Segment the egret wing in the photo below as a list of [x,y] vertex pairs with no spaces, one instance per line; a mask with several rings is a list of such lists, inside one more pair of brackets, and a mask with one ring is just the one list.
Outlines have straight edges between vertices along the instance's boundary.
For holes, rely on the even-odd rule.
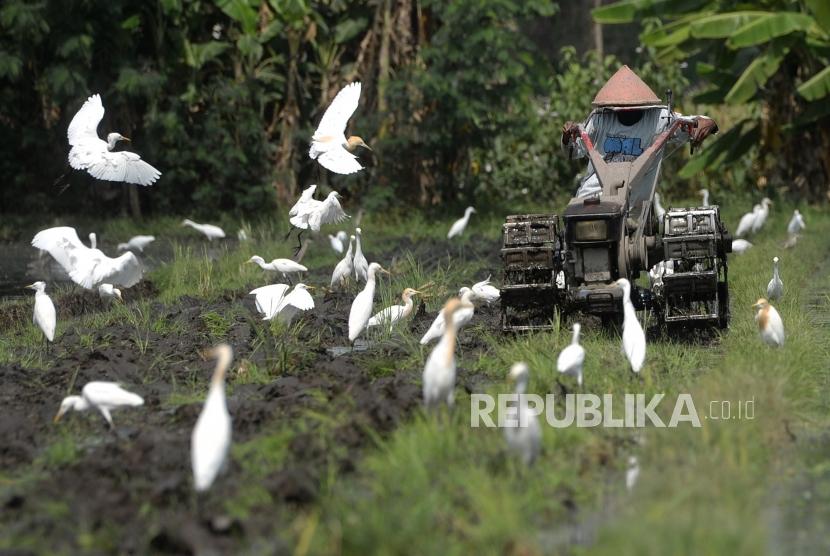
[[132,252],[128,252],[116,258],[110,258],[97,249],[90,249],[88,256],[79,258],[69,274],[73,281],[86,289],[90,289],[103,282],[130,288],[141,280],[143,269],[139,260]]
[[74,146],[93,141],[100,141],[97,132],[97,128],[105,113],[105,111],[99,94],[94,94],[88,98],[81,108],[75,115],[69,125],[67,133],[69,145]]
[[78,263],[79,260],[86,257],[91,250],[81,242],[75,229],[70,227],[55,227],[38,232],[34,237],[31,244],[36,248],[47,251],[61,266],[69,274]]
[[320,164],[327,169],[333,172],[346,175],[354,173],[359,171],[363,168],[358,161],[356,156],[349,152],[341,146],[339,146],[321,154],[317,159]]
[[314,135],[315,137],[337,135],[343,134],[349,119],[358,107],[361,90],[361,82],[356,82],[348,85],[340,90],[325,112]]
[[102,180],[131,183],[146,186],[153,184],[161,176],[161,172],[141,159],[139,155],[131,152],[123,151],[114,152],[102,151],[99,156],[89,162],[86,169],[93,177]]
[[282,303],[280,309],[288,305],[291,305],[299,310],[306,311],[310,310],[314,308],[314,302],[312,297],[308,291],[304,289],[297,289],[295,288],[290,295],[285,298]]
[[309,225],[315,230],[319,230],[322,225],[339,223],[350,217],[345,213],[336,197],[332,196],[325,200],[316,212],[312,213],[309,219]]
[[420,341],[422,345],[426,344],[442,335],[445,327],[444,313],[441,309],[429,328]]
[[292,207],[289,212],[289,216],[296,216],[300,211],[302,206],[306,203],[311,200],[316,190],[317,184],[312,184],[303,191],[300,197],[296,203]]
[[91,403],[96,406],[108,406],[112,407],[119,406],[138,406],[143,405],[144,401],[142,397],[138,395],[123,389],[117,382],[95,381],[86,384],[82,391],[83,396]]
[[267,318],[272,317],[280,306],[289,286],[285,284],[273,284],[251,290],[250,294],[255,296],[257,310]]

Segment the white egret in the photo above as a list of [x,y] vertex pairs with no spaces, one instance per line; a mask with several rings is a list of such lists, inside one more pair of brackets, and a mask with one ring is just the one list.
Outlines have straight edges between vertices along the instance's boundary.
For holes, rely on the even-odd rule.
[[332,289],[337,288],[344,288],[348,283],[351,277],[353,270],[353,246],[355,239],[355,235],[350,236],[347,252],[344,257],[336,265],[332,275],[330,286]]
[[623,301],[624,317],[622,339],[622,350],[628,359],[631,367],[635,373],[639,373],[644,363],[646,354],[646,338],[642,327],[637,318],[635,310],[630,298],[631,288],[630,282],[626,278],[622,278],[616,281],[616,284],[622,288],[623,294]]
[[162,174],[158,170],[144,161],[135,153],[124,151],[112,152],[118,141],[131,141],[118,133],[108,133],[106,142],[100,139],[97,132],[97,128],[105,113],[99,94],[91,95],[70,122],[67,133],[68,141],[71,147],[68,158],[70,166],[74,169],[86,171],[95,178],[103,180],[130,183],[146,186],[153,184]]
[[120,289],[116,288],[111,284],[103,283],[98,286],[98,292],[101,299],[106,301],[111,302],[116,299],[123,301]]
[[302,283],[297,283],[289,294],[284,295],[276,309],[270,315],[266,315],[263,320],[270,320],[275,317],[282,322],[289,325],[299,311],[307,311],[313,309],[315,305],[312,297],[307,290],[315,288]]
[[290,259],[281,258],[273,259],[270,263],[266,263],[262,257],[254,254],[246,263],[254,263],[264,270],[269,271],[280,272],[284,278],[289,279],[289,275],[297,274],[308,271],[307,267]]
[[732,241],[732,252],[738,254],[742,254],[749,250],[754,245],[748,241],[744,239],[736,239]]
[[500,298],[500,290],[490,284],[490,275],[486,280],[476,283],[472,286],[473,300],[479,300],[488,304],[488,305],[496,301]]
[[699,194],[701,195],[702,199],[702,207],[709,207],[709,197],[710,195],[708,190],[704,188],[704,189],[699,190]]
[[653,202],[654,209],[654,213],[656,217],[659,221],[662,221],[666,211],[665,210],[661,203],[661,199],[659,193],[655,192],[654,195],[654,204]]
[[410,288],[406,288],[403,292],[401,298],[404,304],[400,305],[393,305],[382,310],[371,317],[367,323],[367,327],[383,325],[388,325],[391,333],[394,324],[408,317],[411,313],[413,309],[413,305],[412,296],[421,293],[417,290]]
[[760,209],[755,218],[752,225],[752,232],[757,233],[762,228],[766,221],[768,217],[769,212],[769,208],[772,203],[770,199],[765,197],[766,198],[762,199]]
[[362,231],[359,227],[355,229],[355,248],[353,261],[353,265],[356,281],[360,281],[361,280],[366,281],[368,274],[368,262],[362,250]]
[[771,300],[777,300],[783,297],[784,291],[784,285],[779,274],[779,257],[773,257],[773,275],[767,286],[767,297]]
[[505,424],[503,431],[509,449],[518,455],[525,465],[531,465],[538,456],[541,450],[542,431],[536,414],[530,410],[527,403],[526,394],[529,378],[529,369],[527,363],[519,362],[512,365],[508,378],[516,384],[515,392],[518,396],[517,404],[507,406],[505,413]]
[[238,241],[243,242],[248,240],[248,236],[246,231],[245,230],[245,229],[240,228],[237,233],[237,237]]
[[274,316],[281,305],[286,293],[291,287],[285,284],[273,284],[254,289],[248,293],[255,296],[255,304],[258,311],[266,317],[262,320],[268,320]]
[[227,409],[225,394],[225,375],[231,364],[233,356],[232,348],[227,344],[222,343],[205,354],[217,360],[208,395],[191,436],[191,458],[195,489],[200,492],[209,489],[224,464],[231,442],[231,418]]
[[97,409],[107,421],[110,427],[114,427],[111,412],[122,407],[133,407],[142,406],[144,402],[142,397],[123,389],[118,383],[102,381],[95,381],[87,383],[83,388],[80,396],[73,395],[64,398],[61,403],[60,408],[53,421],[57,423],[68,410],[82,411],[92,408]]
[[310,159],[315,159],[324,167],[333,172],[340,174],[351,174],[359,171],[363,168],[352,153],[358,146],[371,150],[360,136],[345,136],[345,130],[348,122],[358,106],[361,92],[361,84],[357,82],[347,85],[339,91],[325,112],[313,136],[309,153]]
[[788,224],[787,230],[789,235],[796,235],[801,233],[805,228],[805,223],[801,214],[799,210],[795,209],[792,217]]
[[51,299],[45,292],[46,283],[42,281],[38,281],[26,287],[35,290],[35,299],[33,315],[33,323],[37,325],[42,331],[45,337],[49,342],[53,342],[56,328],[56,312],[55,307]]
[[150,235],[138,235],[131,238],[125,243],[119,243],[117,247],[117,251],[134,250],[141,252],[151,243],[155,241],[155,237]]
[[761,204],[755,204],[751,212],[745,213],[741,218],[735,233],[735,237],[741,237],[745,234],[752,232],[755,220],[761,210]]
[[760,298],[753,306],[756,312],[755,319],[759,329],[759,334],[763,342],[774,347],[781,347],[784,345],[785,337],[783,322],[777,310],[764,298]]
[[382,268],[380,264],[372,262],[369,266],[366,284],[363,290],[357,294],[351,306],[349,318],[348,335],[350,342],[354,342],[356,339],[366,327],[371,316],[376,282],[376,272],[382,272],[388,274],[390,273]]
[[582,326],[578,323],[573,324],[573,331],[572,342],[560,352],[557,361],[557,370],[561,373],[576,377],[578,386],[582,387],[583,381],[583,365],[585,357],[585,350],[579,343],[579,337]]
[[628,459],[628,464],[626,472],[626,486],[627,490],[632,490],[636,484],[638,480],[640,473],[640,469],[639,462],[637,457],[632,455]]
[[313,196],[316,190],[317,186],[316,184],[312,184],[302,191],[300,198],[296,202],[289,211],[289,217],[296,216],[303,205],[313,199]]
[[342,231],[338,231],[336,235],[329,234],[328,236],[332,249],[337,253],[343,253],[346,243],[349,239],[347,232],[340,230]]
[[319,232],[322,225],[339,223],[350,217],[343,210],[339,202],[340,193],[333,191],[322,201],[311,199],[301,205],[300,206],[296,215],[290,218],[290,223],[295,227],[301,230],[310,230],[315,232]]
[[477,212],[473,207],[469,206],[465,210],[464,216],[453,223],[447,235],[447,238],[450,239],[454,237],[462,235],[465,230],[470,218],[471,214]]
[[[454,322],[456,330],[459,331],[468,325],[474,315],[473,293],[470,288],[464,287],[459,290],[461,305],[454,313]],[[445,311],[440,311],[427,331],[420,340],[420,345],[425,345],[441,336],[444,332],[446,325],[444,318]]]
[[210,242],[214,239],[221,239],[226,237],[224,230],[218,226],[210,224],[200,224],[188,219],[184,219],[181,225],[190,227],[206,236],[206,237]]
[[423,394],[424,402],[427,407],[432,407],[442,403],[452,406],[454,402],[454,393],[456,374],[455,352],[457,332],[454,316],[455,312],[462,308],[463,302],[457,298],[451,298],[446,304],[441,312],[445,321],[449,323],[445,328],[440,342],[433,349],[427,359],[423,373]]
[[47,251],[61,266],[75,283],[86,289],[92,289],[104,282],[129,288],[140,281],[143,271],[141,263],[131,251],[114,258],[107,257],[101,250],[87,248],[79,239],[74,228],[68,227],[55,227],[38,232],[31,242],[34,247]]

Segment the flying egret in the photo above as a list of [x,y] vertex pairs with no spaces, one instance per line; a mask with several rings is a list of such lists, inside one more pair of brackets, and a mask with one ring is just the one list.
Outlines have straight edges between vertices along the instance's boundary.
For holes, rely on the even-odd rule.
[[350,136],[346,139],[345,132],[348,121],[357,108],[361,91],[361,85],[358,81],[347,85],[339,91],[325,112],[313,136],[309,153],[310,159],[315,159],[324,167],[333,172],[340,174],[351,174],[359,171],[363,168],[352,153],[358,146],[372,150],[360,136]]
[[284,278],[289,279],[289,275],[297,274],[308,271],[307,267],[289,259],[280,258],[274,259],[269,263],[266,263],[262,257],[254,254],[246,263],[254,263],[264,270],[269,271],[280,272]]
[[627,490],[632,490],[636,484],[638,480],[640,472],[640,468],[639,463],[637,457],[632,455],[628,459],[628,464],[626,472],[626,486]]
[[308,202],[312,199],[317,187],[317,184],[312,184],[302,191],[300,197],[292,207],[289,211],[289,217],[296,216],[303,205]]
[[779,257],[773,257],[773,275],[767,286],[767,297],[771,300],[777,300],[783,297],[784,291],[784,285],[779,274]]
[[117,247],[117,251],[134,250],[141,252],[151,243],[155,241],[155,237],[150,235],[139,235],[131,238],[125,243],[119,243]]
[[376,272],[382,272],[388,274],[390,273],[382,268],[380,264],[372,262],[369,266],[366,284],[363,290],[357,294],[351,306],[349,318],[348,335],[350,342],[354,342],[356,339],[366,327],[371,316],[376,282]]
[[560,352],[557,361],[557,370],[561,373],[576,377],[578,386],[582,387],[583,381],[583,365],[585,357],[585,350],[579,343],[579,338],[581,326],[578,322],[573,325],[573,331],[572,342]]
[[473,300],[479,300],[488,304],[488,305],[496,301],[500,298],[500,290],[490,284],[490,275],[486,280],[476,283],[472,286]]
[[785,336],[783,322],[777,310],[764,298],[761,298],[752,306],[756,310],[755,319],[759,329],[759,334],[763,342],[774,347],[780,347],[784,346]]
[[630,298],[631,288],[630,282],[626,278],[622,278],[616,281],[616,284],[622,288],[623,294],[623,301],[624,317],[622,339],[622,350],[628,359],[631,367],[635,373],[639,373],[644,363],[646,354],[646,338],[642,327],[637,318],[635,310]]
[[35,290],[35,299],[33,315],[33,323],[37,325],[42,331],[45,337],[48,342],[53,342],[56,328],[56,312],[55,307],[50,297],[45,292],[46,283],[42,281],[38,281],[26,287]]
[[116,288],[111,284],[103,283],[98,286],[99,297],[103,300],[110,302],[114,301],[116,299],[123,301],[122,295],[120,290]]
[[769,208],[772,203],[770,199],[765,197],[761,202],[761,207],[753,222],[752,229],[753,233],[757,233],[762,228],[766,221],[769,213]]
[[792,217],[788,224],[787,230],[789,235],[796,235],[801,233],[805,228],[805,223],[802,216],[799,211],[800,210],[795,209]]
[[[461,305],[458,309],[454,311],[454,324],[457,332],[468,325],[474,315],[473,292],[470,288],[464,287],[459,290]],[[425,345],[441,336],[444,332],[446,325],[444,318],[445,312],[440,311],[427,331],[420,340],[420,345]]]
[[748,241],[744,239],[736,239],[732,241],[732,252],[738,254],[742,254],[749,250],[754,245]]
[[82,389],[81,396],[74,395],[65,397],[61,403],[58,413],[54,417],[53,421],[57,423],[68,410],[82,411],[92,408],[96,409],[101,413],[108,423],[111,429],[115,427],[110,412],[123,407],[133,407],[142,406],[144,402],[142,397],[123,389],[118,383],[102,381],[94,381],[86,384]]
[[224,464],[231,442],[231,419],[227,409],[225,394],[225,375],[231,364],[233,356],[232,347],[223,343],[208,351],[206,355],[217,360],[208,395],[191,436],[191,455],[195,489],[201,491],[208,490]]
[[289,290],[290,286],[285,284],[273,284],[254,289],[248,293],[255,296],[255,303],[257,311],[266,317],[262,320],[267,320],[271,318],[275,315],[283,300],[287,291]]
[[745,234],[752,232],[755,221],[761,209],[761,204],[755,204],[751,212],[744,214],[741,218],[735,233],[735,237],[741,237]]
[[348,283],[351,277],[353,270],[353,246],[355,239],[355,235],[350,236],[347,252],[344,257],[336,265],[331,278],[330,286],[332,289],[337,288],[344,288]]
[[470,218],[471,214],[477,212],[472,206],[468,206],[465,210],[464,216],[453,223],[447,235],[447,238],[450,239],[457,236],[461,236],[465,230]]
[[345,243],[349,240],[349,236],[346,231],[338,231],[336,235],[329,234],[328,236],[332,249],[337,253],[343,253],[345,247]]
[[206,236],[206,237],[210,242],[214,239],[226,238],[225,232],[218,226],[210,224],[200,224],[188,219],[184,219],[181,225],[190,227]]
[[710,195],[708,190],[704,188],[704,189],[699,190],[699,194],[701,195],[702,199],[702,207],[709,207],[709,197]]
[[353,261],[352,265],[354,270],[356,281],[358,282],[362,280],[366,282],[368,274],[368,262],[362,250],[362,231],[359,227],[355,229],[355,248]]
[[298,312],[312,310],[315,305],[312,297],[307,290],[315,288],[302,283],[297,283],[294,287],[291,292],[284,295],[276,309],[270,314],[265,316],[263,320],[270,320],[276,317],[282,322],[289,325]]
[[532,412],[528,406],[526,398],[526,393],[529,380],[529,369],[527,363],[519,362],[512,365],[507,378],[516,384],[515,392],[518,396],[517,406],[511,405],[506,408],[505,415],[505,425],[503,429],[508,448],[519,456],[525,465],[531,465],[538,456],[541,450],[542,431],[536,413]]
[[103,283],[108,283],[128,288],[139,282],[143,273],[141,263],[131,251],[114,258],[107,257],[101,250],[87,248],[79,239],[74,228],[68,227],[56,227],[40,231],[33,237],[32,246],[47,251],[61,266],[75,283],[86,289],[92,289]]
[[322,225],[339,223],[350,217],[343,210],[339,202],[340,193],[333,191],[322,201],[311,199],[300,206],[296,215],[290,218],[290,222],[293,226],[302,230],[308,229],[315,232],[319,232]]
[[455,353],[457,332],[454,313],[463,307],[463,302],[457,298],[451,298],[441,311],[444,321],[449,323],[445,328],[441,339],[427,358],[423,373],[423,395],[425,406],[430,407],[443,403],[452,406],[454,402],[454,393],[456,369]]
[[131,141],[118,133],[108,133],[106,141],[101,140],[97,133],[97,128],[105,113],[99,94],[91,95],[70,122],[67,133],[68,141],[71,148],[68,156],[69,164],[73,169],[86,171],[95,178],[103,180],[130,183],[146,186],[153,184],[162,174],[158,170],[144,161],[135,153],[124,151],[113,151],[118,141]]
[[655,192],[654,195],[654,204],[653,202],[654,209],[654,213],[656,217],[659,221],[662,221],[666,211],[665,210],[662,205],[659,193]]
[[408,317],[411,313],[413,309],[413,305],[412,296],[421,293],[417,290],[410,288],[406,288],[403,292],[401,298],[404,304],[400,305],[393,305],[382,310],[371,317],[368,322],[367,327],[383,325],[388,325],[391,332],[395,323]]

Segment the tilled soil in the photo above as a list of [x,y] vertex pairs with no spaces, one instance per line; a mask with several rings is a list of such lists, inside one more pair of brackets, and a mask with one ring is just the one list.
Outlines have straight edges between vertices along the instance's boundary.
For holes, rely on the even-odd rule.
[[[241,292],[229,292],[214,302],[184,296],[172,305],[150,301],[151,318],[166,323],[164,330],[139,333],[135,326],[121,322],[90,332],[68,324],[50,351],[48,370],[30,369],[17,364],[0,367],[0,470],[0,508],[0,524],[7,538],[32,538],[59,553],[82,553],[90,544],[117,553],[232,554],[256,538],[269,538],[268,549],[254,549],[254,553],[290,553],[279,533],[290,525],[291,509],[313,502],[331,468],[345,474],[357,467],[361,454],[376,435],[385,435],[420,406],[420,366],[378,375],[368,363],[379,354],[391,358],[406,355],[395,336],[365,351],[333,356],[326,349],[346,345],[348,311],[353,294],[329,293],[316,299],[316,309],[298,319],[302,325],[293,328],[308,354],[287,348],[277,335],[255,315],[252,299]],[[224,503],[244,489],[250,480],[233,457],[208,494],[196,497],[192,489],[190,465],[190,434],[198,416],[214,363],[202,359],[198,351],[222,340],[234,347],[236,374],[252,368],[280,370],[259,381],[231,380],[227,402],[233,421],[233,441],[236,445],[302,421],[304,425],[293,434],[279,471],[268,473],[257,485],[274,503],[239,520],[229,517]],[[57,425],[51,421],[63,397],[93,380],[117,381],[144,397],[145,406],[114,412],[115,430],[110,430],[97,412],[70,413]],[[78,294],[66,294],[58,304],[62,321],[97,308]],[[468,249],[467,258],[478,258],[482,267],[498,272],[498,246],[492,241]],[[411,249],[427,269],[439,262],[436,245],[416,244],[397,246],[396,253]],[[435,315],[424,313],[422,304],[406,326],[418,337],[428,328]],[[496,330],[499,322],[496,306],[478,309],[475,323]],[[221,338],[215,338],[203,315],[209,312],[223,316],[230,324]],[[469,391],[483,390],[485,381],[461,368],[458,383]],[[130,299],[153,299],[157,293],[150,281],[130,290]],[[461,334],[461,348],[466,354],[487,348],[479,338]],[[53,447],[80,439],[75,456],[62,460]],[[333,416],[332,425],[303,418],[311,411]],[[0,323],[31,316],[7,308]],[[323,268],[308,279],[311,284],[327,281]],[[193,399],[170,400],[183,392],[193,392]],[[92,336],[92,345],[82,346],[81,335]]]

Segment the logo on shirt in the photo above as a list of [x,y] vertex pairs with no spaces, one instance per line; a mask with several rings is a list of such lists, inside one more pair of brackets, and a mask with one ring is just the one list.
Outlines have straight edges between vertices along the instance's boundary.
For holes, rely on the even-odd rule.
[[603,147],[605,154],[619,154],[633,156],[638,156],[643,153],[643,148],[641,146],[641,139],[637,137],[608,136],[603,143]]

